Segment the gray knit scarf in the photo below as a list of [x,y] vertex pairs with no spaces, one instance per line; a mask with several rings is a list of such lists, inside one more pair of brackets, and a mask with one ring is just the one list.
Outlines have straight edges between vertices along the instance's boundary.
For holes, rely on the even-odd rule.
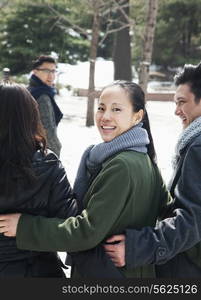
[[175,149],[175,156],[172,161],[173,167],[174,168],[176,168],[178,161],[181,155],[182,150],[189,144],[191,143],[194,138],[201,134],[201,117],[198,117],[181,133],[178,139]]
[[112,156],[120,152],[125,151],[135,151],[145,153],[147,153],[147,145],[149,144],[149,140],[147,132],[144,128],[142,128],[143,123],[139,123],[126,132],[115,138],[111,141],[89,146],[85,151],[81,159],[80,163],[75,180],[73,188],[78,202],[82,202],[83,198],[89,187],[92,181],[97,175],[100,171],[102,167],[102,163]]

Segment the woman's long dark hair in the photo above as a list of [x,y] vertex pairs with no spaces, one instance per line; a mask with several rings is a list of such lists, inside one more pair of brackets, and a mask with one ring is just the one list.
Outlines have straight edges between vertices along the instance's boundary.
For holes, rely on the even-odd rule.
[[32,162],[33,154],[39,149],[44,152],[46,151],[46,142],[44,130],[41,123],[37,103],[25,87],[14,83],[1,83],[0,86],[0,184],[0,195],[8,195],[15,190],[15,188],[18,183],[18,178],[24,179],[24,182],[29,183],[35,178],[32,167]]
[[133,82],[121,80],[118,80],[105,87],[103,90],[108,87],[113,86],[118,86],[125,90],[128,94],[130,100],[133,107],[133,112],[138,112],[141,108],[144,112],[144,114],[142,122],[143,122],[143,126],[142,127],[147,131],[150,143],[147,145],[148,154],[153,164],[156,164],[156,154],[153,139],[151,132],[149,120],[148,115],[146,109],[145,95],[143,91],[139,85]]

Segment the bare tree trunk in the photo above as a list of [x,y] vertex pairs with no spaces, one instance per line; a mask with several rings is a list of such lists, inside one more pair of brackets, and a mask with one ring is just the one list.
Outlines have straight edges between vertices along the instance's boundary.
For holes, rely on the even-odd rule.
[[99,8],[97,4],[97,8],[95,10],[93,19],[92,32],[92,36],[90,50],[90,54],[89,58],[90,62],[89,79],[88,93],[87,112],[86,121],[86,125],[87,127],[95,125],[94,124],[94,110],[95,90],[95,85],[94,81],[95,73],[95,65],[97,53],[99,35],[100,27],[100,23]]
[[[131,47],[130,34],[129,32],[130,28],[129,26],[125,28],[116,32],[115,36],[114,45],[113,59],[114,63],[114,79],[117,80],[132,80],[131,56]],[[123,5],[127,4],[128,6],[125,7],[124,10],[127,16],[129,16],[129,4],[129,0],[123,0],[125,1],[121,4]],[[127,22],[124,15],[123,16],[121,12],[117,12],[117,17],[125,23]]]
[[147,92],[147,87],[149,76],[149,67],[151,63],[152,58],[152,54],[154,37],[156,21],[158,9],[158,0],[149,0],[148,3],[148,10],[146,26],[145,31],[142,60],[141,62],[139,74],[139,83],[146,94]]

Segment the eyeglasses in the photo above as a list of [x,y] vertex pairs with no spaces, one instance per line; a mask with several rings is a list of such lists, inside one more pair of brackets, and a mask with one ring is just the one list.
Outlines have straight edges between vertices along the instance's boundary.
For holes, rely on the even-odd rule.
[[43,72],[45,72],[43,73],[50,75],[48,74],[53,74],[54,76],[57,72],[58,71],[54,69],[54,70],[39,68],[36,69]]

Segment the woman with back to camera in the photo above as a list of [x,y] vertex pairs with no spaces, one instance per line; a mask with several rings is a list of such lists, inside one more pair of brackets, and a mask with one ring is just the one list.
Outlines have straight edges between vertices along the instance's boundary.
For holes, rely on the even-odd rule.
[[[17,212],[50,217],[66,218],[76,214],[77,210],[77,205],[73,197],[72,191],[63,166],[54,153],[46,150],[46,141],[43,128],[40,121],[38,107],[37,103],[28,91],[23,87],[17,84],[11,83],[1,83],[0,86],[0,213],[13,213]],[[61,267],[61,262],[56,253],[21,250],[17,248],[15,238],[5,236],[0,233],[0,277],[65,277],[64,273]]]
[[[51,219],[40,217],[33,217],[26,214],[16,214],[0,216],[0,231],[9,236],[15,236],[17,226],[17,244],[19,248],[24,249],[45,251],[65,251],[82,253],[104,242],[106,238],[116,233],[122,233],[125,228],[140,228],[146,226],[153,226],[160,212],[170,199],[155,161],[155,152],[147,114],[145,108],[145,98],[142,89],[135,83],[123,81],[117,81],[103,89],[101,93],[96,114],[96,124],[103,140],[100,144],[91,146],[85,151],[81,160],[74,186],[78,200],[83,199],[84,209],[80,215],[63,220],[57,218]],[[117,271],[125,277],[155,277],[154,265],[150,265],[132,269],[115,267]],[[78,272],[80,277],[98,277],[98,271],[94,265],[90,266],[90,258],[86,266],[84,275]],[[107,278],[114,276],[105,271],[101,276]],[[93,269],[94,273],[89,275],[89,270]],[[75,270],[74,276],[78,276]]]

